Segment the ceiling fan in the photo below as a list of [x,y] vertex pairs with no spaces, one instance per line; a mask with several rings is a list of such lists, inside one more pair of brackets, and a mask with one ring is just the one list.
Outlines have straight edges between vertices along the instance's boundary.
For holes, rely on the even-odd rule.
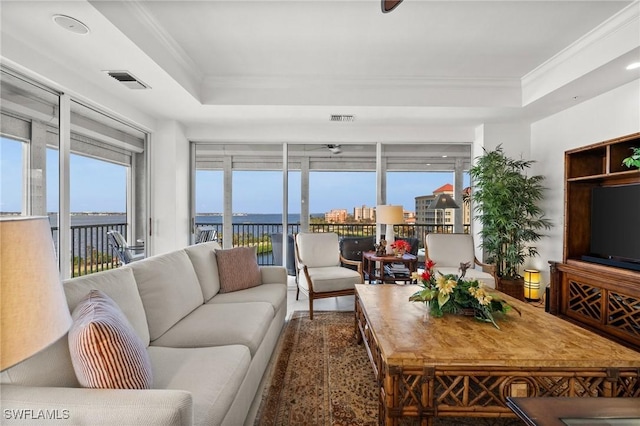
[[328,144],[326,146],[331,153],[334,154],[340,154],[342,151],[341,146],[338,144]]
[[387,13],[390,12],[396,8],[402,1],[403,0],[381,0],[382,10],[383,13]]

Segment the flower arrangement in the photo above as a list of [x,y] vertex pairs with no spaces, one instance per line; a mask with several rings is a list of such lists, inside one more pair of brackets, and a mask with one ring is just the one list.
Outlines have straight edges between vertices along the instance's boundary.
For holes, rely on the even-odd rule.
[[411,246],[407,241],[403,240],[397,240],[391,244],[391,248],[393,249],[395,253],[403,254],[406,252],[410,251],[411,247]]
[[470,264],[461,263],[460,268],[462,273],[459,277],[454,274],[443,274],[439,272],[437,277],[434,269],[435,263],[429,259],[425,263],[425,271],[421,274],[414,272],[411,277],[423,288],[412,295],[409,300],[427,303],[431,314],[436,317],[440,317],[447,313],[461,314],[468,311],[478,320],[491,323],[499,329],[494,317],[495,313],[506,314],[511,308],[521,314],[519,310],[486,290],[483,284],[474,279],[468,280],[463,279]]

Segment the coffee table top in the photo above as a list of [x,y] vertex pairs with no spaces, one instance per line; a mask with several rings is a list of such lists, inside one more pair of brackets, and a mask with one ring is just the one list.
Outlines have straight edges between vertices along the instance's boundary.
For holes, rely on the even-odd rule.
[[409,296],[421,287],[414,285],[356,285],[356,290],[379,347],[388,364],[400,365],[465,366],[494,366],[564,368],[640,367],[640,353],[593,333],[502,293],[500,297],[521,310],[522,316],[513,310],[505,316],[495,316],[500,329],[496,329],[492,324],[478,321],[473,318],[459,315],[446,315],[440,318],[430,317],[424,322],[425,304],[409,301]]

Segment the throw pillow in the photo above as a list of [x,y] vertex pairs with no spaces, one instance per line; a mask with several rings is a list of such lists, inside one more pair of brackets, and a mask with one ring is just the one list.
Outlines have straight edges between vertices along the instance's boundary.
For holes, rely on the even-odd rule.
[[261,284],[261,275],[257,259],[257,247],[237,247],[232,249],[222,250],[215,250],[217,264],[220,282],[220,293],[226,293],[241,290],[257,286]]
[[152,381],[151,362],[145,346],[117,304],[108,296],[100,290],[91,290],[87,296],[77,305],[72,314],[73,323],[69,331],[68,338],[72,362],[78,381],[83,387],[92,388],[121,389],[150,389]]

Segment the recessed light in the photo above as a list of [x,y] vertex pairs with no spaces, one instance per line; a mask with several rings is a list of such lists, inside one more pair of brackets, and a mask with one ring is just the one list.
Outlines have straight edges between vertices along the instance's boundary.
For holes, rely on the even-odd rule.
[[446,158],[449,156],[445,155],[442,155],[442,158]]
[[84,35],[90,32],[89,28],[85,24],[78,20],[74,18],[64,15],[57,14],[52,17],[53,21],[60,26],[65,29],[76,34]]
[[631,64],[626,67],[627,70],[631,70],[635,69],[640,68],[640,62],[636,62]]

